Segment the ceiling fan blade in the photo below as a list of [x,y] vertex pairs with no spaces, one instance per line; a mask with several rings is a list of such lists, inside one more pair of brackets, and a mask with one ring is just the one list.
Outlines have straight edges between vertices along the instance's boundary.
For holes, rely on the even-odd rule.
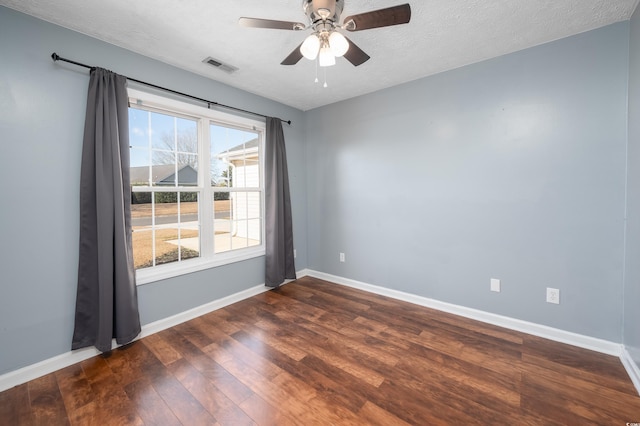
[[298,63],[303,57],[302,52],[301,54],[300,48],[302,45],[302,43],[291,52],[281,63],[281,65],[294,65]]
[[238,22],[241,26],[253,28],[281,29],[286,30],[302,30],[306,28],[304,24],[297,22],[281,21],[265,19],[255,18],[241,17]]
[[344,59],[345,58],[355,66],[358,66],[370,59],[370,56],[367,54],[350,40],[345,37],[349,44],[349,48],[344,55]]
[[349,31],[358,31],[368,29],[390,26],[408,23],[410,21],[411,13],[411,9],[409,4],[401,5],[350,16],[344,19],[343,28]]

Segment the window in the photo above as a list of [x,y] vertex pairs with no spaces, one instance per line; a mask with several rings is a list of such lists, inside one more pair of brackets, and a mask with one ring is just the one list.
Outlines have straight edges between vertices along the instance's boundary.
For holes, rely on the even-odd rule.
[[263,144],[265,127],[264,123],[129,89],[130,180],[132,192],[133,255],[139,284],[258,256],[264,255],[263,184]]

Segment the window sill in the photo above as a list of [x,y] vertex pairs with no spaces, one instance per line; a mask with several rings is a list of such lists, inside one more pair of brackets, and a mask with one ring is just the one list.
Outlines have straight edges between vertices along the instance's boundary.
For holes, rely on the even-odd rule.
[[158,266],[144,270],[136,271],[136,282],[138,286],[204,270],[242,261],[266,255],[264,247],[256,247],[258,248],[244,250],[240,253],[233,253],[217,254],[215,260],[199,258],[186,260],[181,262]]

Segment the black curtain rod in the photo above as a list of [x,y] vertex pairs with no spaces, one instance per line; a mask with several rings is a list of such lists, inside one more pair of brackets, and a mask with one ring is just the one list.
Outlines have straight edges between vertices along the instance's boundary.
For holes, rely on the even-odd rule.
[[[170,89],[150,83],[125,76],[127,80],[131,81],[157,89],[172,93],[181,96],[196,100],[207,104],[208,108],[213,105],[236,111],[266,118],[268,118],[268,116],[258,113],[226,105],[213,101],[208,100]],[[86,68],[93,69],[97,67],[94,67],[58,56],[58,54],[54,52],[51,56],[54,62],[57,61],[62,61]],[[291,120],[286,120],[278,118],[280,121],[291,125]]]

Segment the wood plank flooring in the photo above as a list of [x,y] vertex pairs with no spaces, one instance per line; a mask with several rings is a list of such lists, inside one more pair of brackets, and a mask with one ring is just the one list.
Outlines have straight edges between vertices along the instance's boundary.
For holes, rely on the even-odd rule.
[[463,424],[502,425],[624,425],[628,422],[640,422],[640,398],[617,357],[608,356],[307,277],[278,289],[270,291],[145,338],[109,354],[99,356],[0,393],[0,425],[340,425],[345,424],[398,425],[440,425]]

